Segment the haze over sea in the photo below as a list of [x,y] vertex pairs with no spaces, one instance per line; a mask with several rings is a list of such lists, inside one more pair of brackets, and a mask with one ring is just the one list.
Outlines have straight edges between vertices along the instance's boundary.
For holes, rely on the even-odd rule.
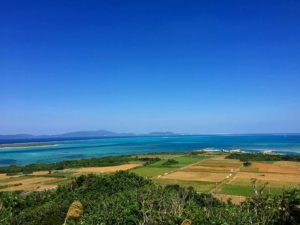
[[[266,134],[262,135],[206,135],[184,136],[154,137],[108,137],[95,139],[67,140],[42,139],[38,140],[29,139],[21,142],[33,142],[42,141],[50,144],[49,145],[29,147],[10,147],[0,148],[0,165],[22,165],[34,163],[45,163],[85,158],[109,156],[161,152],[180,152],[204,149],[221,150],[225,150],[238,149],[249,152],[270,150],[274,152],[285,154],[300,154],[300,134]],[[1,143],[9,143],[9,140],[1,140]]]

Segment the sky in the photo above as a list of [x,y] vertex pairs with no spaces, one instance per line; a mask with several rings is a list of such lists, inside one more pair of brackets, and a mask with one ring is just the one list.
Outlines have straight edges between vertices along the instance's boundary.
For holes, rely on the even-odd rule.
[[161,0],[143,1],[138,0],[100,1],[93,0],[21,1],[1,1],[0,14],[0,134],[30,133],[35,134],[54,134],[72,131],[105,129],[120,132],[132,132],[141,133],[153,131],[167,131],[204,134],[219,133],[300,133],[300,1],[296,0],[208,1]]

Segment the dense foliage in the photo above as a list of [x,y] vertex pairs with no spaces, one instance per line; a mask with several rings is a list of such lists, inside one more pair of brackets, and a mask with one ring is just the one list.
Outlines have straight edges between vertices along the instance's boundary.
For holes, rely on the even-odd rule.
[[34,171],[55,170],[60,170],[68,168],[90,167],[107,166],[114,166],[123,164],[133,160],[133,158],[132,157],[124,156],[116,156],[112,157],[94,158],[89,159],[73,160],[64,161],[52,163],[42,164],[31,164],[23,166],[18,166],[14,165],[2,167],[0,167],[0,173],[6,173],[10,174],[19,173],[30,173]]
[[246,161],[282,161],[280,160],[287,161],[300,161],[300,156],[298,155],[286,155],[272,154],[254,153],[231,153],[231,154],[226,157],[226,158],[231,159],[238,159],[245,162]]
[[142,157],[137,159],[141,160],[139,161],[144,161],[144,163],[145,161],[144,166],[146,166],[150,165],[161,160],[159,157]]
[[162,165],[167,166],[178,164],[178,161],[174,159],[169,159],[165,161]]
[[299,208],[300,200],[300,194],[298,189],[287,191],[282,196],[273,197],[259,194],[240,205],[220,202],[210,194],[200,194],[195,192],[193,188],[184,189],[176,185],[163,187],[155,184],[151,181],[128,172],[118,172],[112,175],[103,175],[99,176],[93,175],[81,176],[73,180],[72,183],[59,187],[56,191],[34,192],[25,196],[15,193],[0,193],[0,224],[7,225],[19,225],[23,224],[34,225],[50,225],[63,224],[70,205],[76,201],[82,203],[83,209],[83,215],[76,219],[69,219],[66,224],[84,224],[88,225],[105,224],[124,224],[128,225],[133,224],[179,224],[185,219],[191,220],[193,224],[289,224],[300,224],[300,212]]

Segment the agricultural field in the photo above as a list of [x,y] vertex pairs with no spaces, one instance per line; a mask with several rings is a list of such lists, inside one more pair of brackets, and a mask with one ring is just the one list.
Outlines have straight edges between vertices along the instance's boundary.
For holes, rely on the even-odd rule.
[[[300,186],[300,162],[288,161],[252,161],[247,167],[238,159],[227,158],[228,154],[220,153],[190,153],[168,154],[155,154],[137,155],[130,157],[117,159],[118,164],[114,165],[116,160],[109,158],[112,166],[84,166],[77,168],[67,168],[60,170],[48,170],[34,171],[29,174],[20,173],[12,175],[0,174],[0,191],[40,191],[50,189],[54,189],[60,184],[70,182],[71,178],[83,174],[96,173],[94,174],[111,173],[122,170],[127,170],[138,175],[151,179],[156,183],[162,185],[167,185],[174,184],[186,187],[193,186],[197,192],[212,192],[217,198],[227,200],[232,199],[235,203],[255,194],[253,187],[253,179],[255,179],[257,187],[267,184],[264,193],[275,195],[281,194],[284,189]],[[101,163],[106,165],[106,161],[102,160]]]
[[118,171],[127,170],[142,166],[142,164],[135,164],[131,163],[133,164],[127,164],[116,166],[97,167],[86,167],[73,170],[74,173],[81,173],[79,174],[86,173],[103,173],[114,172]]
[[164,165],[166,160],[162,160],[148,166],[135,169],[133,171],[140,175],[152,178],[154,182],[164,185],[173,184],[177,184],[183,186],[193,186],[198,192],[211,192],[223,199],[233,198],[236,203],[240,199],[244,200],[244,197],[253,196],[255,193],[252,184],[252,180],[255,179],[257,188],[267,183],[264,194],[281,194],[284,189],[295,187],[299,187],[300,183],[300,163],[289,161],[268,161],[252,162],[250,166],[243,166],[243,162],[237,159],[229,159],[224,155],[214,155],[208,154],[202,155],[177,156],[172,156],[178,163],[168,166]]
[[175,170],[174,168],[170,168],[156,167],[141,167],[131,170],[131,171],[139,175],[144,177],[151,178],[165,174],[171,172]]
[[65,178],[45,177],[31,175],[17,176],[7,176],[2,174],[0,178],[0,191],[30,191],[34,190],[41,191],[56,188],[58,183],[59,183],[65,180]]
[[60,171],[52,171],[51,173],[48,171],[37,171],[30,174],[9,175],[5,174],[0,174],[0,191],[41,191],[45,190],[54,189],[59,185],[70,181],[72,177],[76,177],[82,174],[86,174],[93,173],[97,174],[102,173],[109,173],[118,171],[127,170],[141,166],[143,164],[135,164],[131,163],[129,164],[125,164],[116,166],[96,167],[88,167],[72,169],[67,169]]
[[196,191],[201,192],[208,192],[215,187],[215,183],[214,182],[196,181],[190,181],[192,180],[187,181],[183,180],[159,179],[153,179],[155,183],[157,183],[161,185],[179,185],[183,187],[188,187],[192,186]]

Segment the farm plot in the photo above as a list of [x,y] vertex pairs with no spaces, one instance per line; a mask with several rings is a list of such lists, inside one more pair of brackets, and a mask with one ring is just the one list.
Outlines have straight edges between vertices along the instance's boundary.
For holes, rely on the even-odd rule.
[[155,178],[157,179],[153,179],[154,182],[159,184],[162,185],[179,185],[183,187],[193,187],[196,191],[201,192],[208,192],[213,188],[215,187],[215,183],[213,182],[195,181],[187,181],[179,180],[163,179],[159,179]]
[[171,172],[177,169],[173,168],[171,168],[155,167],[145,166],[147,167],[141,167],[130,170],[138,175],[143,176],[149,178],[150,178],[165,174]]
[[292,174],[296,174],[300,175],[300,164],[299,162],[295,162],[279,161],[280,162],[275,162],[271,164],[261,163],[257,162],[253,162],[251,165],[251,167],[257,169],[258,172],[269,173],[277,173]]
[[220,182],[224,180],[229,174],[230,173],[221,173],[203,172],[189,172],[181,171],[178,171],[162,176],[161,179],[169,179],[178,180],[195,181],[214,182]]
[[248,179],[254,178],[259,180],[266,181],[277,181],[281,182],[296,183],[294,182],[300,183],[300,175],[290,174],[282,174],[264,173],[252,173],[244,172],[240,172],[238,173],[237,173],[233,180],[241,178]]
[[140,164],[126,164],[122,165],[116,166],[96,167],[86,167],[72,170],[76,173],[103,173],[114,172],[119,171],[132,169],[138,167],[142,165]]
[[[267,180],[257,179],[257,182],[262,184],[266,182],[268,187],[272,187],[285,188],[296,187],[300,185],[300,181],[295,181],[291,182],[278,180]],[[251,179],[243,178],[235,178],[229,183],[231,184],[245,186],[250,186],[251,184]]]
[[206,160],[204,160],[200,162],[196,165],[195,166],[209,167],[220,168],[227,170],[237,169],[242,166],[242,162],[240,162],[239,160],[227,159],[223,158],[225,157],[217,157],[219,158],[214,158]]
[[174,171],[181,169],[190,164],[196,163],[202,160],[208,156],[202,155],[183,155],[185,156],[180,155],[182,156],[178,156],[171,158],[177,161],[174,161],[176,162],[170,164],[166,164],[167,161],[168,163],[168,159],[161,160],[154,163],[146,166],[133,169],[131,171],[139,175],[146,177],[151,178],[159,176],[162,176]]
[[167,162],[167,160],[161,160],[150,165],[148,166],[153,167],[162,167],[167,168],[165,167],[176,168],[181,168],[186,166],[190,164],[196,163],[206,158],[208,158],[204,155],[184,155],[186,156],[181,156],[173,158],[171,158],[175,160],[176,161],[172,164],[166,164]]
[[35,190],[40,191],[55,188],[57,187],[57,183],[63,181],[64,179],[65,178],[61,178],[41,177],[37,177],[26,176],[22,177],[19,177],[19,179],[14,179],[11,181],[5,182],[5,187],[1,189],[0,190],[1,191],[30,191]]
[[[252,196],[254,195],[254,191],[252,187],[250,186],[241,185],[229,184],[225,184],[222,188],[220,192],[222,194],[232,195],[243,196]],[[270,194],[277,195],[282,193],[283,191],[283,189],[278,187],[273,187],[267,186],[264,193],[266,194]]]
[[251,184],[251,179],[257,179],[257,185],[261,185],[267,183],[264,193],[272,194],[277,195],[282,193],[284,189],[295,187],[299,187],[300,183],[300,175],[295,174],[273,173],[260,173],[242,172],[238,172],[231,181],[223,185],[219,193],[233,195],[250,196],[254,195],[254,191]]

